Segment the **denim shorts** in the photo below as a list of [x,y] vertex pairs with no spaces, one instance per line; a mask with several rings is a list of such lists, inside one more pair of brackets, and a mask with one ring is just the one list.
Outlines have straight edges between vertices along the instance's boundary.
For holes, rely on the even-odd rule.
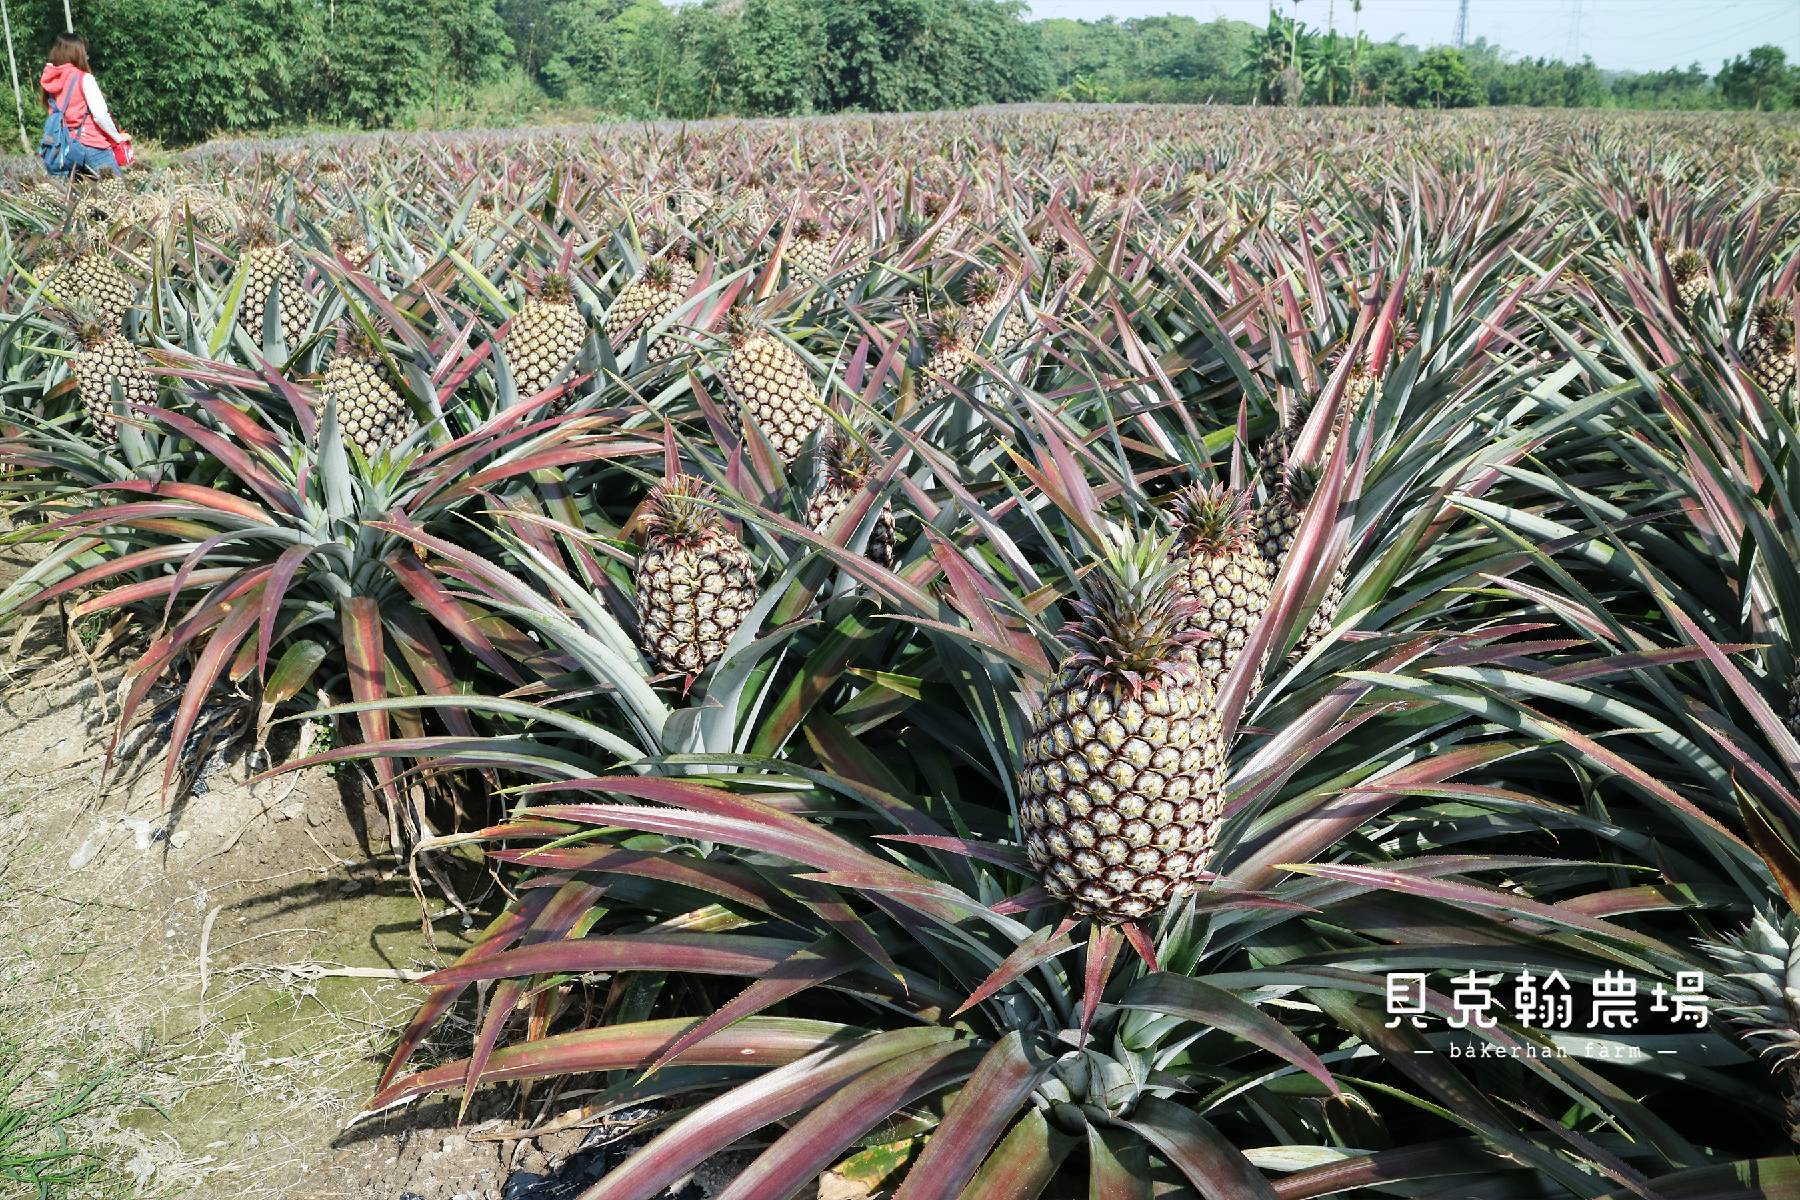
[[121,174],[111,148],[97,148],[77,143],[72,148],[68,159],[69,169],[60,173],[52,173],[59,177],[67,177],[72,174],[78,176],[90,176],[104,173]]

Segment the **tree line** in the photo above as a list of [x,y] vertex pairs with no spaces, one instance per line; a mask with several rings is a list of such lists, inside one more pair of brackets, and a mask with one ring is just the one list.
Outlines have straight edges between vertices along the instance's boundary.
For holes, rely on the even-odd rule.
[[[565,110],[632,118],[921,110],[1034,100],[1460,106],[1495,105],[1790,109],[1800,102],[1800,73],[1776,46],[1760,47],[1708,74],[1700,65],[1649,73],[1606,73],[1589,60],[1515,59],[1482,40],[1462,50],[1372,41],[1358,29],[1362,0],[1352,0],[1350,31],[1315,29],[1271,11],[1267,25],[1176,16],[1121,20],[1031,20],[1020,0],[605,0],[76,0],[73,6],[115,107],[132,129],[177,145],[217,134],[327,126],[384,127],[457,115],[498,123]],[[62,0],[7,0],[30,94],[44,47],[61,25]]]

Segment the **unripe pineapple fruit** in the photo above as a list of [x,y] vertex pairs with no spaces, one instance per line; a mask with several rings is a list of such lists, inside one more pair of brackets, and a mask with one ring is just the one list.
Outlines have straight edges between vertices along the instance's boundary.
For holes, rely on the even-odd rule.
[[377,349],[360,327],[344,336],[319,385],[320,396],[335,409],[337,425],[344,440],[370,459],[397,446],[413,431],[414,423],[407,400],[386,380]]
[[286,244],[278,243],[272,228],[259,224],[250,231],[241,264],[243,283],[237,321],[254,342],[264,344],[266,314],[270,300],[278,295],[278,323],[288,351],[296,350],[303,339],[311,318],[311,303],[304,290],[300,266]]
[[355,267],[360,268],[368,263],[371,255],[363,225],[355,216],[346,214],[333,223],[330,230],[330,242],[333,252]]
[[1706,295],[1713,291],[1713,283],[1711,274],[1705,259],[1697,250],[1687,248],[1678,252],[1668,260],[1669,272],[1675,290],[1679,308],[1684,312],[1689,311]]
[[[1257,468],[1264,478],[1279,483],[1285,474],[1290,460],[1310,418],[1316,398],[1307,398],[1303,404],[1297,406],[1286,421],[1259,444],[1256,453]],[[1318,452],[1317,462],[1324,463],[1335,450],[1338,434],[1335,424],[1326,434],[1324,442]],[[1374,377],[1370,375],[1357,394],[1346,396],[1346,404],[1358,403],[1373,389]],[[1358,384],[1357,375],[1346,381],[1346,391]]]
[[659,671],[693,676],[717,661],[755,603],[755,573],[751,556],[712,505],[713,492],[701,479],[681,476],[653,490],[642,523],[645,539],[633,573],[641,649]]
[[47,274],[46,285],[63,305],[81,311],[85,320],[116,332],[125,312],[136,302],[137,284],[119,268],[105,251],[104,239],[86,230],[74,234],[69,245],[71,255]]
[[79,325],[77,332],[81,347],[70,363],[80,400],[96,438],[105,443],[115,443],[118,433],[115,396],[122,400],[127,412],[134,413],[157,403],[157,385],[140,350],[114,329],[89,317]]
[[[697,277],[692,265],[680,256],[654,258],[646,263],[640,276],[621,289],[605,316],[603,330],[616,355],[622,356],[632,342],[656,329],[678,310]],[[661,362],[673,357],[683,349],[684,342],[669,329],[654,334],[646,350],[648,362]]]
[[804,278],[815,282],[825,280],[831,273],[833,258],[832,247],[826,242],[823,228],[817,220],[808,218],[796,222],[793,233],[785,252],[785,260]]
[[[1278,575],[1292,547],[1295,535],[1316,492],[1320,479],[1318,468],[1304,465],[1290,465],[1271,482],[1269,502],[1256,510],[1254,522],[1257,545],[1273,579]],[[1346,565],[1339,562],[1299,641],[1296,652],[1303,655],[1331,634],[1346,588]]]
[[799,453],[806,440],[826,417],[807,367],[797,354],[762,326],[746,306],[734,308],[727,320],[726,339],[730,349],[720,368],[720,376],[784,462],[791,462]]
[[587,324],[575,303],[570,282],[564,275],[550,275],[539,283],[511,326],[504,343],[508,361],[519,396],[524,399],[537,395],[557,382],[573,363],[586,337]]
[[953,385],[970,367],[973,361],[971,322],[963,311],[954,307],[947,307],[928,326],[926,359],[921,369],[917,392],[920,400],[934,400],[945,396]]
[[[866,450],[844,431],[834,429],[826,438],[821,448],[823,463],[821,485],[809,501],[806,516],[808,526],[816,532],[826,533],[862,492],[869,478],[871,464]],[[890,569],[896,561],[896,521],[892,512],[884,503],[876,512],[867,543],[867,557],[879,566]]]
[[1794,383],[1796,371],[1792,300],[1782,298],[1764,300],[1752,313],[1744,354],[1745,364],[1752,379],[1768,396],[1783,396]]
[[1192,891],[1204,877],[1225,801],[1227,747],[1210,686],[1201,677],[1190,653],[1201,636],[1193,623],[1193,600],[1177,587],[1168,543],[1148,539],[1121,547],[1088,576],[1091,595],[1076,606],[1076,617],[1062,632],[1069,651],[1031,723],[1018,780],[1021,839],[1048,892],[1084,915],[1108,923],[1143,919]]
[[976,336],[990,336],[994,359],[1006,358],[1024,345],[1031,335],[1032,327],[1019,311],[1016,302],[1016,287],[1003,287],[997,272],[981,271],[970,280],[965,295],[965,304]]
[[1270,605],[1273,572],[1259,550],[1249,519],[1249,495],[1213,485],[1193,485],[1176,494],[1170,512],[1175,531],[1176,585],[1194,601],[1191,617],[1196,627],[1208,636],[1192,649],[1202,679],[1216,689],[1233,668],[1243,648]]
[[1800,1143],[1800,918],[1791,913],[1778,915],[1758,911],[1747,928],[1719,943],[1702,943],[1719,968],[1708,974],[1709,992],[1716,1011],[1726,1019],[1752,1053],[1770,1060],[1771,1068],[1785,1075],[1785,1117],[1791,1139]]

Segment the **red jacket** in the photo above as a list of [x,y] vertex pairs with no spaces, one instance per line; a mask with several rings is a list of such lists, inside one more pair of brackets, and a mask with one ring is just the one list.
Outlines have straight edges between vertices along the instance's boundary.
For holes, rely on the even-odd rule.
[[42,89],[49,96],[51,105],[61,104],[66,91],[69,95],[64,115],[68,127],[76,133],[76,139],[80,144],[97,149],[110,149],[114,143],[91,116],[88,103],[79,80],[83,73],[71,64],[50,64],[45,66],[39,81]]

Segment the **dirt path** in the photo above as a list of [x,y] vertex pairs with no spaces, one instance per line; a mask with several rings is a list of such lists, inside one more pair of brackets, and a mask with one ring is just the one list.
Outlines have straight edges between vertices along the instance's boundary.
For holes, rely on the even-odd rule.
[[107,1173],[81,1196],[271,1197],[498,1200],[504,1177],[499,1146],[454,1132],[441,1105],[343,1133],[346,1122],[370,1093],[385,1051],[419,995],[404,975],[440,965],[463,948],[461,917],[438,921],[436,950],[423,938],[418,907],[391,859],[368,852],[387,843],[379,818],[370,813],[364,843],[361,799],[320,769],[250,786],[240,764],[210,763],[200,784],[173,813],[164,809],[160,788],[167,732],[153,724],[129,741],[110,773],[105,763],[122,663],[116,655],[94,667],[69,653],[53,617],[0,659],[0,1017],[30,1067],[27,1092],[94,1081],[93,1109],[72,1122],[78,1139],[105,1161]]

